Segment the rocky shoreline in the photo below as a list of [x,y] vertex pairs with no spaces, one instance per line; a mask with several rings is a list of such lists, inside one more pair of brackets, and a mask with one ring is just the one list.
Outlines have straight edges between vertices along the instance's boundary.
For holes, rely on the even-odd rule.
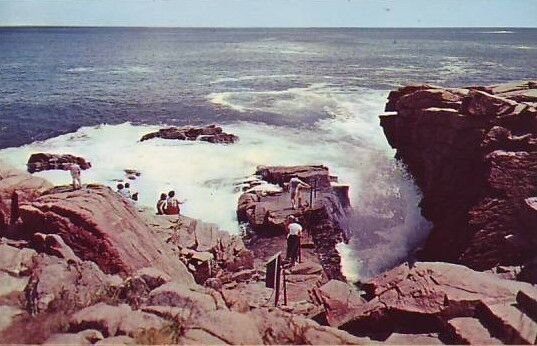
[[[422,212],[435,226],[418,257],[429,262],[404,263],[357,286],[344,282],[341,272],[341,259],[335,247],[349,236],[345,221],[351,210],[347,186],[339,183],[326,166],[261,166],[244,185],[237,207],[237,218],[247,226],[248,237],[233,236],[216,225],[183,216],[156,216],[104,186],[91,184],[74,191],[64,186],[53,186],[43,179],[0,163],[0,340],[5,343],[90,344],[370,344],[380,342],[391,344],[537,344],[537,293],[535,269],[537,171],[537,113],[534,81],[507,85],[454,89],[425,85],[404,87],[391,93],[381,123],[389,141],[423,193]],[[302,263],[285,269],[288,286],[288,302],[275,307],[272,289],[265,287],[266,261],[277,252],[285,250],[284,222],[288,215],[295,215],[308,231],[303,240]],[[303,208],[291,209],[287,183],[294,174],[316,189],[303,195]]]

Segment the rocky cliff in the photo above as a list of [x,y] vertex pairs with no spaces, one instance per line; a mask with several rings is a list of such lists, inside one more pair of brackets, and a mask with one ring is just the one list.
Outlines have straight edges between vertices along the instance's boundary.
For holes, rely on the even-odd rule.
[[521,82],[483,87],[445,88],[429,85],[406,86],[390,93],[386,107],[386,114],[381,115],[381,125],[391,146],[397,150],[396,156],[405,163],[423,194],[421,205],[423,215],[434,223],[434,227],[420,255],[422,259],[461,263],[478,270],[488,269],[500,265],[522,265],[534,258],[537,241],[537,206],[534,198],[537,194],[537,82]]
[[[213,225],[186,217],[154,216],[138,210],[132,203],[104,186],[90,185],[72,192],[68,187],[53,187],[43,180],[0,165],[0,194],[3,204],[11,205],[13,201],[3,199],[16,194],[22,196],[17,201],[18,217],[2,231],[0,242],[0,339],[4,343],[90,344],[315,344],[357,344],[367,340],[328,326],[324,326],[299,314],[271,308],[272,303],[263,296],[262,304],[248,304],[237,287],[244,282],[262,288],[261,274],[252,268],[254,259],[239,237],[232,236]],[[293,274],[298,282],[308,276],[315,277],[319,269],[305,267]],[[269,298],[272,290],[264,288]],[[302,290],[300,297],[308,294]]]

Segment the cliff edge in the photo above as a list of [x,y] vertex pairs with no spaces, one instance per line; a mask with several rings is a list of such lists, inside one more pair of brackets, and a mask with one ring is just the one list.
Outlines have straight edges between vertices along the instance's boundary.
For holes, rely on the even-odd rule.
[[[534,258],[537,241],[537,157],[537,82],[529,81],[482,87],[446,88],[429,85],[416,85],[403,87],[389,94],[386,113],[380,116],[380,121],[390,145],[397,150],[396,157],[405,163],[423,194],[421,205],[423,215],[433,223],[433,230],[419,255],[421,259],[460,263],[478,270],[486,270],[501,265],[524,265]],[[529,282],[537,278],[526,277]]]

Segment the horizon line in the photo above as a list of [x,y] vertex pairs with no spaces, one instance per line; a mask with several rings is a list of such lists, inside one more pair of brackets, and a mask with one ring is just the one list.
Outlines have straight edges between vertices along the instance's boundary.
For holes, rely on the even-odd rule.
[[384,26],[271,26],[189,26],[149,26],[127,25],[35,25],[17,24],[15,25],[0,25],[0,28],[147,28],[194,29],[537,29],[537,26],[533,27],[527,26],[396,26],[392,27]]

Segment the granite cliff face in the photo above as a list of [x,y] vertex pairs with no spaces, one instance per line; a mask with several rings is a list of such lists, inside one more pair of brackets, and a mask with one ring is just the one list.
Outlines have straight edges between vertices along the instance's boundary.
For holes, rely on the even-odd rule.
[[537,82],[522,82],[487,87],[445,88],[428,85],[406,86],[390,93],[385,114],[381,115],[381,125],[391,146],[397,150],[396,157],[405,163],[423,194],[421,205],[423,215],[435,225],[420,255],[422,259],[460,263],[481,271],[500,265],[522,265],[534,258],[537,241],[537,173]]

